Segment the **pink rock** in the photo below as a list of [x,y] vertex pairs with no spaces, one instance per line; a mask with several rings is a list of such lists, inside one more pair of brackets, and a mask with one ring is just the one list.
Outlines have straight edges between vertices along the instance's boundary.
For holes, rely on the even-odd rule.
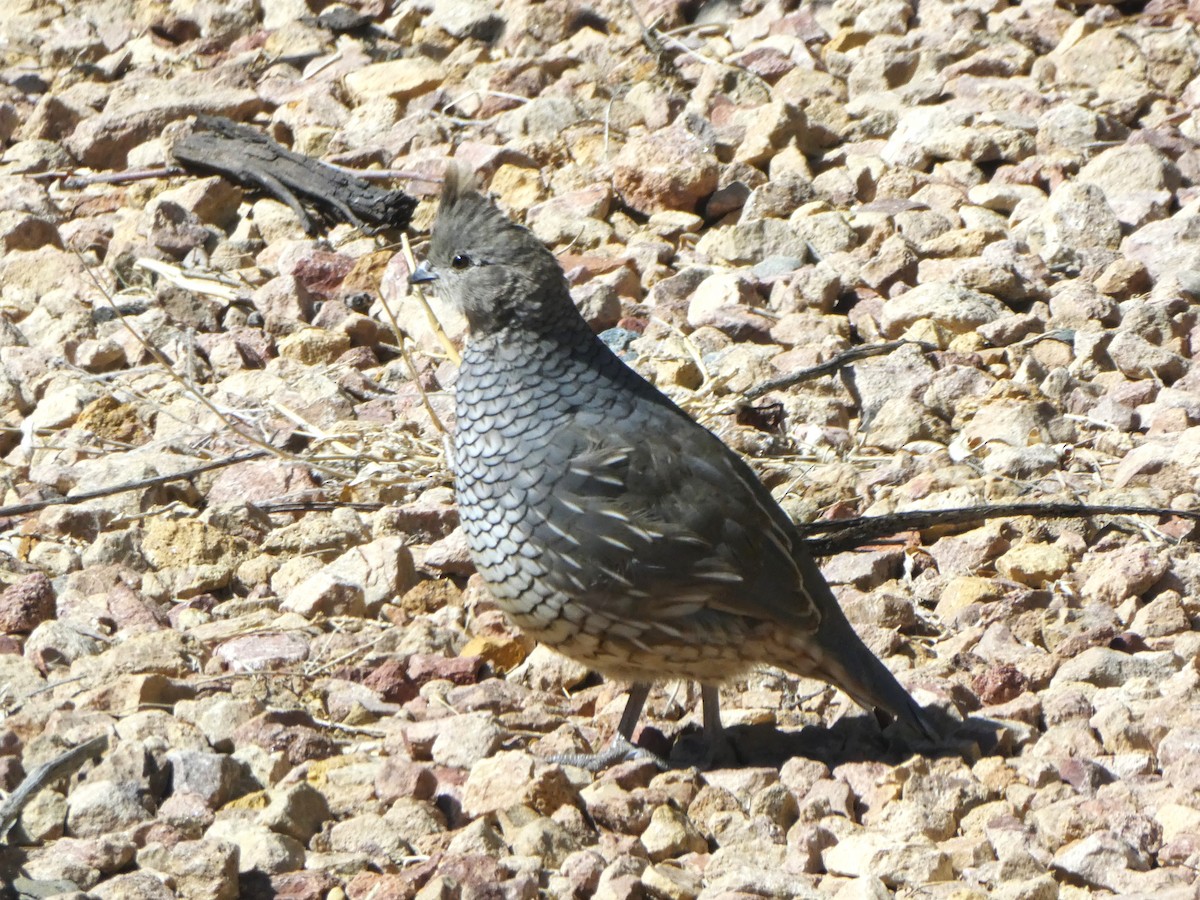
[[216,648],[214,655],[222,660],[232,672],[257,672],[274,670],[287,667],[308,659],[308,641],[302,634],[285,632],[247,635],[236,637],[224,642]]
[[419,685],[432,680],[448,680],[459,685],[474,684],[477,680],[484,661],[477,657],[461,657],[449,658],[428,654],[417,654],[408,660],[408,676]]
[[31,632],[39,623],[55,617],[55,596],[50,580],[44,573],[34,572],[9,585],[0,595],[0,632]]
[[459,525],[459,517],[450,490],[442,488],[434,488],[423,493],[413,502],[396,507],[385,508],[378,515],[378,519],[386,523],[386,531],[406,535],[415,542],[431,542],[449,535]]
[[261,369],[275,356],[274,344],[269,335],[257,328],[232,328],[222,333],[196,335],[197,346],[207,357],[210,364],[217,373],[225,375],[245,369]]
[[272,335],[288,334],[311,319],[315,297],[301,281],[293,276],[280,275],[267,282],[255,291],[252,298],[255,306],[263,316],[265,332]]
[[1115,606],[1128,597],[1140,596],[1157,582],[1168,571],[1169,559],[1146,545],[1133,545],[1112,552],[1096,554],[1084,561],[1080,569],[1088,574],[1081,593],[1085,599]]
[[371,671],[363,681],[364,685],[376,691],[386,701],[392,703],[405,703],[419,694],[418,686],[409,675],[405,663],[395,658],[386,660]]
[[308,468],[276,460],[253,460],[220,470],[207,494],[209,505],[219,505],[229,503],[251,503],[271,500],[316,489],[317,485]]
[[718,184],[718,163],[713,155],[696,136],[682,129],[668,128],[655,134],[635,139],[627,143],[614,162],[614,184],[628,205],[646,214],[670,210],[695,211],[699,203],[716,189]]
[[878,586],[888,579],[899,577],[903,570],[904,550],[896,547],[883,550],[863,550],[841,553],[827,559],[821,567],[821,571],[829,582],[836,584],[852,584],[861,590],[866,590]]
[[470,575],[476,570],[470,557],[465,534],[460,527],[448,535],[432,544],[425,553],[424,566],[442,573],[453,575]]
[[406,798],[418,800],[431,800],[438,786],[438,779],[428,766],[395,757],[389,757],[384,760],[375,777],[375,793],[381,802],[390,803],[399,798]]
[[270,881],[270,895],[277,900],[323,900],[339,884],[332,874],[324,870],[312,870],[314,871],[291,872],[272,875]]
[[269,751],[283,751],[289,763],[294,766],[309,760],[322,759],[337,755],[339,749],[334,740],[313,726],[311,718],[302,711],[265,712],[236,728],[233,739],[235,746],[253,744]]
[[353,260],[341,254],[317,250],[311,250],[290,263],[290,271],[282,273],[291,275],[312,294],[324,297],[332,296],[353,267]]
[[992,667],[975,678],[972,686],[982,702],[987,705],[1006,703],[1012,700],[1029,688],[1029,679],[1018,669],[1007,662]]

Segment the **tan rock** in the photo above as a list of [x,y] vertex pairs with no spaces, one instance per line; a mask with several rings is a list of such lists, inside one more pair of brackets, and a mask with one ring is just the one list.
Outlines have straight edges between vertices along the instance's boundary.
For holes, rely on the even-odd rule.
[[975,576],[961,576],[951,580],[942,591],[935,610],[936,614],[945,621],[952,621],[956,615],[974,604],[995,602],[1003,598],[1005,590],[992,579]]
[[1004,577],[1034,587],[1040,587],[1053,581],[1065,574],[1073,561],[1067,550],[1059,546],[1039,543],[1027,543],[1010,549],[997,559],[996,566],[998,573]]
[[579,795],[559,767],[542,763],[529,754],[517,751],[506,751],[481,760],[473,765],[463,788],[462,799],[463,809],[472,817],[516,805],[527,805],[547,816],[563,805],[580,805]]
[[670,805],[661,805],[654,809],[650,822],[640,839],[652,861],[657,862],[678,857],[689,852],[701,853],[707,851],[708,845],[703,835],[683,812]]
[[347,90],[356,103],[363,103],[381,96],[405,101],[425,93],[440,84],[446,76],[441,66],[425,58],[410,58],[382,62],[369,65],[348,74],[344,80]]

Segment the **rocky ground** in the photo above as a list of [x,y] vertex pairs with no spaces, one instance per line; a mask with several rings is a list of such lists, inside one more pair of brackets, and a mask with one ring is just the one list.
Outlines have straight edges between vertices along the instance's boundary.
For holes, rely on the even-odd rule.
[[[825,568],[853,622],[919,699],[956,721],[942,745],[917,754],[824,686],[758,671],[726,690],[725,717],[743,766],[706,772],[687,767],[699,723],[694,686],[655,689],[640,742],[681,764],[624,763],[596,777],[545,757],[604,744],[620,716],[623,691],[513,633],[470,572],[444,467],[441,429],[451,425],[454,362],[405,284],[408,266],[394,244],[340,225],[313,239],[285,205],[211,177],[79,182],[68,177],[161,166],[195,113],[252,122],[289,147],[347,167],[436,176],[456,156],[561,256],[583,311],[639,368],[748,457],[798,521],[1015,502],[1076,502],[1200,510],[1200,45],[1197,4],[1066,5],[1034,0],[767,2],[377,0],[321,11],[298,1],[10,0],[0,11],[0,763],[3,791],[71,748],[105,735],[103,753],[32,795],[0,849],[0,894],[84,898],[494,898],[974,897],[1195,896],[1200,853],[1200,569],[1195,520],[1180,516],[1025,517],[924,531],[828,558]],[[904,339],[893,350],[765,394],[755,388],[858,347]],[[247,453],[261,455],[179,479],[151,481]],[[435,182],[394,182],[427,199]]]

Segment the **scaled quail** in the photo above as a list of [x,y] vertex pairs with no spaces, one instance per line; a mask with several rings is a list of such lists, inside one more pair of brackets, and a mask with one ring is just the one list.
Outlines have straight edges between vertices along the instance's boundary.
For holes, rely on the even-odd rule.
[[452,461],[460,516],[473,560],[499,606],[528,635],[608,676],[634,682],[617,737],[629,744],[652,681],[687,679],[700,681],[706,738],[721,737],[717,685],[760,663],[831,682],[864,707],[884,710],[929,738],[935,730],[912,698],[853,631],[793,524],[744,461],[619,359],[592,331],[572,303],[563,269],[545,246],[471,186],[469,174],[452,166],[446,177],[426,259],[411,276],[412,283],[428,283],[468,321],[469,335],[456,388],[457,424]]

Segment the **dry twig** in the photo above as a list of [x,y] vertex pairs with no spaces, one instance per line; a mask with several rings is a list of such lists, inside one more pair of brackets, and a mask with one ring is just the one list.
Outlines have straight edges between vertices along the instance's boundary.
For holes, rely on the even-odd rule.
[[263,450],[255,450],[227,457],[174,473],[147,478],[68,496],[56,497],[0,508],[0,518],[20,515],[58,505],[73,505],[95,499],[190,478],[200,474],[250,460],[262,458],[269,454]]
[[881,344],[865,345],[849,349],[827,361],[762,383],[751,388],[744,393],[748,399],[755,399],[771,391],[787,388],[803,381],[810,380],[832,374],[847,365],[861,359],[879,355],[885,355],[906,345],[914,345],[927,352],[938,349],[932,345],[924,342],[907,340],[898,340]]
[[[1035,516],[1042,518],[1087,518],[1106,515],[1117,516],[1141,515],[1152,516],[1175,516],[1200,522],[1200,511],[1121,505],[1090,505],[1074,503],[1024,503],[967,507],[941,510],[913,511],[886,515],[808,523],[799,526],[809,548],[814,554],[824,556],[853,549],[885,536],[907,531],[950,525],[973,524],[990,519]],[[821,538],[808,536],[826,533],[831,536]]]
[[75,747],[46,762],[27,775],[18,787],[0,805],[0,841],[4,838],[21,811],[39,790],[60,778],[74,773],[88,760],[102,753],[108,746],[108,736],[103,734]]

